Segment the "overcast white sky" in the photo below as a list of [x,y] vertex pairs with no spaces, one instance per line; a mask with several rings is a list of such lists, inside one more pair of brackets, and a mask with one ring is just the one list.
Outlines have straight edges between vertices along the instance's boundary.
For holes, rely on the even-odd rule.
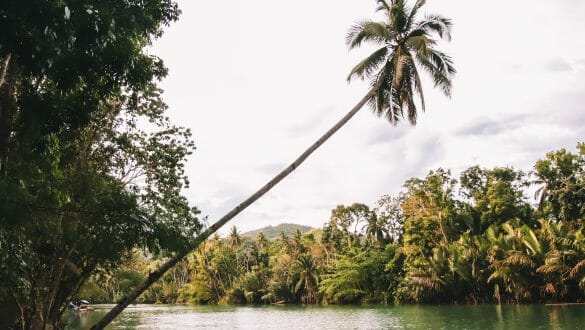
[[[336,205],[360,202],[372,205],[381,195],[398,193],[404,181],[413,176],[420,177],[438,167],[451,168],[455,174],[475,163],[487,167],[508,165],[527,170],[548,151],[563,147],[574,150],[577,141],[585,141],[585,0],[503,0],[481,1],[457,0],[429,0],[423,11],[442,14],[454,20],[453,41],[441,47],[454,58],[458,72],[454,80],[454,93],[450,101],[426,85],[427,112],[419,116],[419,123],[415,128],[406,123],[393,127],[365,108],[288,178],[226,226],[235,225],[243,231],[285,222],[322,226]],[[359,19],[374,17],[375,0],[301,0],[291,1],[253,0],[193,1],[183,0],[178,2],[183,12],[179,22],[172,25],[155,45],[153,52],[164,59],[171,72],[162,85],[174,121],[192,129],[197,149],[187,166],[192,185],[186,196],[213,222],[252,193],[283,168],[350,109],[366,93],[366,85],[357,81],[348,84],[345,79],[350,69],[373,48],[348,52],[343,42],[348,28]]]

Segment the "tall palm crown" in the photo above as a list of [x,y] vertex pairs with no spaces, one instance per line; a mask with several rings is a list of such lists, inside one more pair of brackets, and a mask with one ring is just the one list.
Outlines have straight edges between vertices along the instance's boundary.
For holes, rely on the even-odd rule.
[[450,57],[436,48],[437,42],[434,35],[450,41],[451,20],[438,15],[426,15],[422,20],[416,17],[426,0],[417,0],[412,7],[407,6],[406,0],[378,0],[378,11],[383,12],[385,19],[381,22],[366,20],[359,22],[351,28],[347,35],[346,41],[350,49],[358,47],[364,42],[371,42],[382,46],[356,65],[349,74],[348,81],[355,77],[370,80],[374,91],[369,102],[377,116],[384,116],[390,123],[395,124],[406,114],[410,123],[416,124],[417,116],[417,106],[414,99],[418,96],[422,111],[426,109],[419,69],[421,68],[432,77],[435,87],[439,87],[446,96],[450,98],[451,88],[451,78],[456,72]]
[[234,249],[238,249],[242,242],[242,239],[239,232],[236,227],[237,226],[233,226],[229,234],[229,240],[230,246]]

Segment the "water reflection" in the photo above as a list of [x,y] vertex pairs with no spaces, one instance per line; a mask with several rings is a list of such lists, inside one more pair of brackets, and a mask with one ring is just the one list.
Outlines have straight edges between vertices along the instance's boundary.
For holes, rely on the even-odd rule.
[[[585,324],[585,306],[503,305],[486,305],[472,306],[462,305],[426,306],[324,306],[271,306],[249,307],[216,306],[156,305],[136,305],[128,308],[108,329],[213,329],[221,328],[240,329],[427,329],[550,329],[574,329],[583,328]],[[112,305],[98,305],[99,310],[80,314],[74,313],[67,316],[68,329],[87,329],[112,307]]]

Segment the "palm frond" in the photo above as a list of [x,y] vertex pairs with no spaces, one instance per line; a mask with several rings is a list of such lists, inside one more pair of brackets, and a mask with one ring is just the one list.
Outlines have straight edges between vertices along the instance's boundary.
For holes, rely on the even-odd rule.
[[585,259],[583,259],[574,266],[569,273],[569,278],[575,278],[579,273],[585,269]]
[[364,79],[372,75],[374,72],[385,59],[386,61],[386,55],[388,51],[387,47],[383,47],[370,54],[367,58],[363,60],[354,67],[351,71],[347,78],[348,82],[355,76]]
[[456,70],[454,67],[451,57],[446,54],[442,52],[429,47],[427,50],[429,55],[429,58],[441,72],[445,75],[449,77],[455,74]]
[[522,227],[522,242],[534,255],[538,255],[542,254],[542,246],[536,235],[533,230],[527,227]]
[[417,121],[417,117],[418,111],[417,107],[414,101],[415,97],[415,93],[420,95],[421,101],[424,108],[424,99],[422,99],[422,86],[418,85],[420,84],[420,79],[419,79],[415,64],[412,61],[408,63],[408,69],[409,73],[408,84],[408,119],[411,125],[415,125]]
[[387,108],[387,99],[388,99],[386,95],[389,88],[391,89],[390,84],[388,84],[388,79],[384,76],[381,86],[377,90],[375,96],[374,111],[376,115],[381,116],[384,114],[384,109]]
[[435,33],[443,39],[450,41],[451,37],[452,22],[451,20],[440,15],[433,14],[431,15],[426,15],[425,19],[417,24],[415,29],[421,29],[426,31],[430,33]]
[[301,288],[303,285],[305,280],[302,278],[300,279],[299,279],[294,288],[295,292],[298,292]]
[[567,271],[568,267],[567,267],[560,265],[559,265],[546,264],[541,266],[536,269],[536,272],[545,274],[564,273]]
[[423,67],[432,78],[435,86],[440,88],[445,96],[450,97],[452,88],[451,77],[456,72],[451,59],[448,55],[430,48],[429,47],[425,53],[415,53],[417,62]]
[[421,7],[425,5],[426,1],[427,0],[417,0],[413,6],[410,12],[409,17],[407,23],[407,28],[410,28],[418,11]]
[[516,252],[507,257],[504,261],[504,264],[507,265],[512,266],[531,267],[531,268],[535,266],[535,264],[530,258],[530,257],[522,253],[518,252]]
[[385,64],[383,69],[377,74],[376,79],[372,79],[371,87],[375,89],[375,93],[372,97],[368,102],[373,112],[378,116],[382,116],[384,114],[384,110],[388,107],[387,99],[388,101],[388,94],[391,90],[391,85],[389,82],[392,76],[393,65],[394,59],[393,55]]
[[559,251],[552,251],[548,253],[547,254],[545,261],[545,264],[554,264],[558,263],[561,257],[562,257],[562,253]]
[[386,1],[384,0],[377,0],[378,5],[376,11],[385,11],[389,12],[390,11],[390,7]]
[[428,56],[428,49],[436,45],[436,41],[428,37],[422,30],[422,34],[415,34],[416,31],[413,31],[407,39],[406,44],[408,48],[413,50],[420,56]]
[[403,110],[399,103],[399,99],[400,97],[397,91],[393,90],[391,94],[392,95],[390,99],[389,106],[389,107],[386,112],[386,117],[392,125],[396,125],[399,122],[400,118],[403,118]]
[[391,39],[391,34],[385,24],[380,22],[376,22],[369,20],[365,20],[360,22],[359,22],[351,27],[346,36],[346,43],[350,49],[358,47],[364,42],[372,42],[380,44],[387,44]]
[[406,5],[404,0],[395,0],[390,7],[389,18],[390,16],[390,24],[393,30],[401,33],[406,32],[407,28],[408,28],[407,24],[409,16],[407,13],[409,11]]
[[405,88],[405,93],[403,94],[405,99],[406,100],[402,102],[406,105],[409,123],[412,125],[415,125],[417,120],[417,108],[415,103],[413,94],[412,85],[411,83],[408,83]]
[[[418,70],[414,62],[413,61],[412,66],[413,76],[415,77],[414,82],[414,88],[419,96],[419,97],[421,104],[421,108],[424,113],[425,109],[425,104],[424,95],[422,87],[422,84]],[[416,118],[415,121],[416,123]]]
[[411,274],[410,279],[415,283],[425,288],[434,290],[439,291],[444,284],[445,286],[445,282],[441,279],[436,277],[430,276],[432,275],[416,272]]
[[498,279],[503,279],[507,278],[509,273],[510,273],[509,269],[505,268],[501,268],[496,270],[488,277],[487,282],[488,283],[490,283]]
[[451,95],[451,87],[452,89],[451,83],[448,77],[443,74],[438,70],[437,70],[436,66],[426,59],[421,59],[417,58],[417,61],[422,68],[430,75],[433,81],[434,87],[439,87],[445,96],[450,97]]

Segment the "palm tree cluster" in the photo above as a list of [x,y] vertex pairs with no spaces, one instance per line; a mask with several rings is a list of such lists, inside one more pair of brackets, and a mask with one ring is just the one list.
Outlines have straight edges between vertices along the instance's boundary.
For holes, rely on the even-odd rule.
[[[431,172],[424,178],[412,178],[405,183],[403,192],[397,197],[383,196],[374,208],[358,203],[336,206],[323,227],[303,233],[299,230],[289,233],[281,232],[271,241],[262,232],[254,239],[245,237],[233,226],[225,239],[215,235],[180,265],[188,275],[174,278],[167,276],[158,292],[164,292],[164,286],[178,289],[173,296],[148,291],[141,299],[148,302],[183,302],[210,304],[316,303],[335,304],[360,303],[503,303],[569,301],[584,301],[585,295],[585,145],[579,144],[580,151],[576,154],[562,150],[552,152],[537,162],[532,173],[527,174],[510,168],[485,169],[475,166],[465,170],[457,181],[449,171],[439,169]],[[537,191],[546,185],[546,194],[533,204],[529,203],[523,188],[538,182]],[[128,276],[127,270],[115,273],[113,277]],[[103,286],[105,282],[91,282],[87,285]],[[135,256],[134,262],[149,263]]]

